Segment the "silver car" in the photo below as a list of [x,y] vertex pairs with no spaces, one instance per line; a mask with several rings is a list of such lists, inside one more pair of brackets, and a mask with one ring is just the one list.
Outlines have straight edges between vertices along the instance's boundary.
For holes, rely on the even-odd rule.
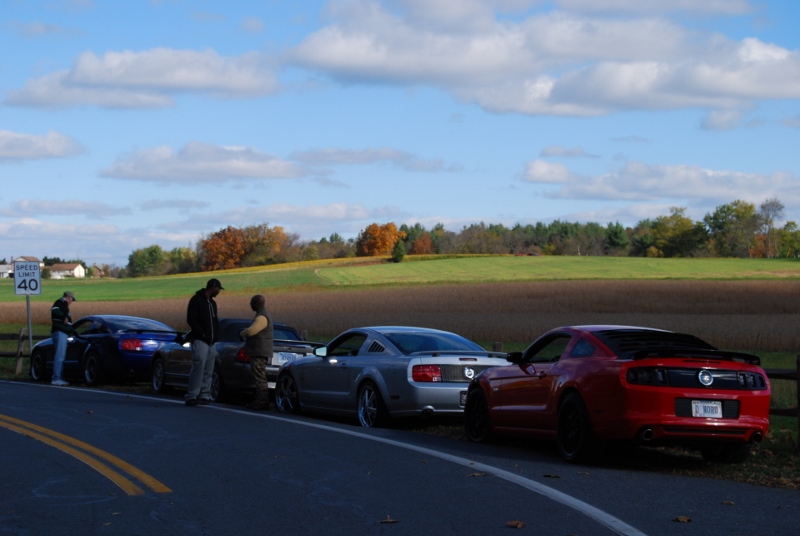
[[312,356],[301,357],[283,365],[279,371],[275,395],[277,408],[283,413],[296,413],[304,410],[357,417],[363,427],[381,426],[389,417],[448,415],[463,414],[469,382],[481,371],[499,365],[507,365],[506,353],[489,352],[460,335],[444,331],[415,327],[389,326],[355,328],[342,333],[325,346],[315,350]]

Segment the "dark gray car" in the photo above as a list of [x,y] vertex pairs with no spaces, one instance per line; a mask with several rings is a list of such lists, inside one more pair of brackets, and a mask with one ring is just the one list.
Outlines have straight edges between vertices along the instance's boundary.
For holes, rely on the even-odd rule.
[[[255,383],[251,369],[251,360],[244,350],[244,344],[238,333],[251,325],[253,319],[221,318],[220,323],[220,339],[215,344],[218,355],[213,373],[211,394],[214,401],[221,400],[236,392],[255,392]],[[151,363],[152,389],[157,393],[165,393],[174,386],[186,390],[192,363],[192,351],[189,343],[180,340],[165,345],[154,354]],[[267,375],[270,382],[270,388],[274,388],[278,370],[281,365],[299,357],[313,353],[314,348],[322,344],[302,340],[300,333],[293,327],[275,322],[274,327],[274,352],[272,360],[267,366]]]

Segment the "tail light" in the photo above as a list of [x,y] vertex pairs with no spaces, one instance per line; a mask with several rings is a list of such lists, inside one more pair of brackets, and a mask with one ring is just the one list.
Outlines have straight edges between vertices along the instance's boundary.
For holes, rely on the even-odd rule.
[[120,346],[121,350],[126,351],[142,351],[143,348],[141,339],[129,338],[131,339],[122,339],[120,342]]
[[416,365],[412,367],[412,380],[419,382],[442,382],[441,366],[437,365]]
[[250,363],[251,359],[249,355],[246,352],[244,347],[241,347],[236,356],[235,361],[241,363]]

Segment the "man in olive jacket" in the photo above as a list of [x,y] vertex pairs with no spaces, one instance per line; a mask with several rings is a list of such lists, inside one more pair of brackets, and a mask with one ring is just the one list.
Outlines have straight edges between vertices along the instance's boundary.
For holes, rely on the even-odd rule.
[[254,295],[250,301],[250,307],[256,313],[251,325],[240,332],[240,336],[245,339],[245,352],[250,358],[251,371],[255,380],[257,391],[254,399],[247,407],[251,409],[261,410],[269,407],[269,396],[266,366],[272,358],[274,349],[274,331],[272,319],[265,306],[265,297],[261,295]]
[[187,310],[187,322],[191,330],[187,338],[191,343],[192,353],[192,366],[189,378],[188,390],[185,396],[185,402],[186,406],[207,405],[211,403],[211,389],[212,377],[217,354],[214,344],[219,339],[219,324],[217,310],[217,305],[214,299],[223,288],[218,279],[210,279],[207,283],[206,288],[198,290],[190,299]]

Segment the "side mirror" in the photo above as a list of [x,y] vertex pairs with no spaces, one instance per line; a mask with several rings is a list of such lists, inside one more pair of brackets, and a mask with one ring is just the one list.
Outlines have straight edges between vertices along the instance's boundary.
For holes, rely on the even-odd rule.
[[507,354],[506,359],[508,361],[515,364],[519,364],[522,363],[523,359],[523,353],[521,352],[511,352]]
[[327,347],[323,346],[314,349],[314,355],[318,356],[319,357],[326,357],[327,355]]

